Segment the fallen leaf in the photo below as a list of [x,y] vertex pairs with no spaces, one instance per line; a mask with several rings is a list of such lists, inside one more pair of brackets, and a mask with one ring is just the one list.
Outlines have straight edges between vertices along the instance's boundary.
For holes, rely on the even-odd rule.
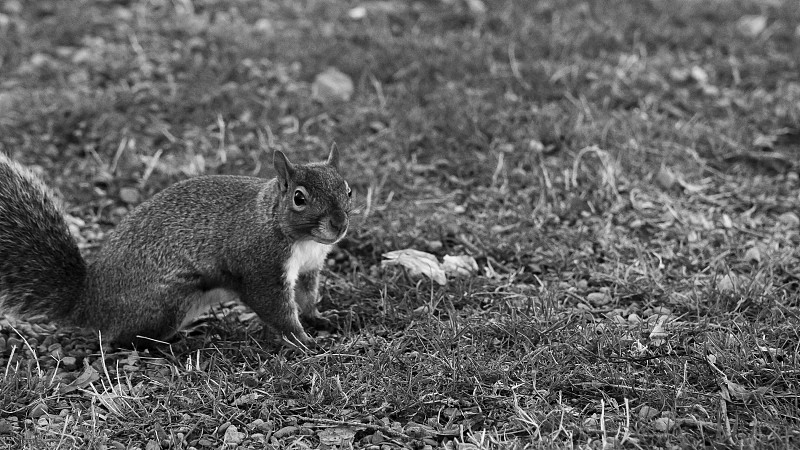
[[654,417],[660,414],[659,410],[653,407],[647,405],[643,405],[638,412],[638,417],[641,419],[649,419]]
[[760,134],[753,140],[753,146],[761,149],[772,150],[777,139],[776,135],[764,135]]
[[248,393],[250,394],[245,394],[234,400],[234,406],[248,405],[253,403],[261,396],[257,393]]
[[778,221],[786,225],[791,226],[796,226],[800,225],[800,217],[795,213],[790,211],[782,214],[778,217]]
[[352,447],[352,441],[356,434],[356,430],[348,427],[337,427],[333,428],[328,428],[319,432],[318,435],[320,442],[320,448],[329,448]]
[[680,82],[684,82],[689,79],[690,73],[688,69],[675,67],[670,69],[670,78],[674,81]]
[[296,434],[299,430],[299,427],[295,426],[286,426],[274,432],[273,435],[276,439],[281,439],[288,436]]
[[691,78],[695,80],[699,84],[704,85],[708,83],[709,77],[708,73],[702,68],[698,66],[693,66],[690,71]]
[[404,428],[405,433],[413,438],[418,439],[422,439],[428,437],[432,437],[436,435],[435,430],[428,426],[421,424],[413,422],[408,422]]
[[781,173],[792,171],[795,164],[792,159],[781,153],[773,152],[760,151],[741,152],[724,157],[725,162],[745,164],[752,167],[770,172]]
[[601,306],[607,304],[611,299],[610,295],[606,292],[592,292],[586,295],[587,301],[597,306]]
[[656,176],[656,180],[659,185],[666,190],[671,189],[675,185],[676,181],[676,177],[672,170],[664,166],[662,166]]
[[231,444],[238,445],[243,441],[247,434],[239,432],[235,425],[230,425],[225,431],[223,442],[226,446]]
[[649,335],[649,339],[656,345],[660,345],[669,335],[664,326],[669,316],[663,315],[662,317],[661,315],[651,331]]
[[745,15],[738,20],[736,26],[738,31],[745,36],[755,37],[763,32],[767,25],[767,17],[760,15]]
[[721,221],[724,228],[729,229],[733,227],[733,223],[732,220],[728,214],[723,214],[722,217]]
[[29,414],[31,418],[37,419],[47,414],[49,409],[45,403],[40,401],[36,403]]
[[471,13],[478,15],[482,15],[486,13],[487,9],[483,1],[481,0],[464,0],[467,6]]
[[653,426],[656,430],[664,432],[669,431],[675,426],[675,422],[673,419],[665,417],[661,417],[653,420]]
[[362,6],[358,6],[351,8],[348,12],[348,16],[352,19],[354,20],[358,20],[362,19],[367,16],[367,11],[366,7]]
[[442,267],[448,276],[469,276],[478,272],[479,268],[475,259],[471,256],[465,255],[457,256],[445,255]]
[[755,394],[745,387],[739,384],[726,379],[725,380],[725,385],[721,385],[720,394],[725,401],[739,400],[746,402],[752,399]]
[[419,315],[429,314],[431,312],[431,308],[430,306],[426,304],[418,307],[413,310],[413,313]]
[[83,389],[99,379],[99,373],[89,364],[87,359],[84,359],[84,371],[71,383],[61,387],[60,391],[63,394],[69,393],[79,389]]
[[354,85],[352,79],[347,75],[335,68],[329,68],[316,76],[312,86],[312,97],[324,103],[332,101],[349,101],[353,95],[354,89]]
[[441,285],[446,285],[446,275],[440,264],[435,256],[429,253],[413,249],[403,249],[384,253],[382,256],[386,259],[382,262],[382,266],[388,266],[399,265],[408,269],[411,275],[423,274]]
[[254,25],[254,29],[262,34],[267,35],[271,35],[275,33],[275,28],[273,22],[266,18],[261,18],[256,21]]
[[721,292],[731,292],[739,287],[740,282],[737,276],[732,274],[726,274],[717,281],[717,289]]
[[761,261],[761,253],[758,247],[750,247],[746,252],[744,256],[744,260],[748,262],[755,262],[757,263]]

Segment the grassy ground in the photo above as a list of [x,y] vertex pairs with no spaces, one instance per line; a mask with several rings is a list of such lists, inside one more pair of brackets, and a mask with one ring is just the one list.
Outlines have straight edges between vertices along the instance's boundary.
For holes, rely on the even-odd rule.
[[[800,224],[800,11],[794,1],[457,1],[211,0],[7,1],[0,4],[0,150],[35,168],[65,196],[81,245],[89,255],[130,208],[176,180],[201,173],[272,174],[268,149],[281,149],[300,162],[322,158],[334,139],[344,150],[342,166],[362,205],[355,227],[331,258],[323,289],[326,306],[353,311],[355,319],[338,334],[318,335],[322,350],[308,355],[289,354],[266,341],[256,319],[241,309],[193,328],[172,344],[147,351],[102,351],[96,338],[38,323],[4,321],[0,338],[0,446],[15,448],[262,448],[264,443],[283,448],[577,447],[673,448],[682,447],[779,448],[800,446]],[[437,285],[381,263],[382,253],[403,248],[476,258],[481,274]],[[321,104],[311,98],[311,81],[329,66],[352,77],[356,94],[348,101]],[[364,17],[351,18],[351,8],[365,6]]]

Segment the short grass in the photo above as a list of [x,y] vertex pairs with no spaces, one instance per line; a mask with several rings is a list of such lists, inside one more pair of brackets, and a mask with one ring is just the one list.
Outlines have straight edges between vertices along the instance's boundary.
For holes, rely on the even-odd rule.
[[[795,1],[682,0],[674,1],[421,0],[417,1],[251,0],[54,0],[33,2],[10,0],[0,3],[0,150],[35,168],[64,195],[82,246],[89,255],[131,207],[174,181],[202,173],[272,174],[268,150],[282,149],[299,162],[322,158],[331,140],[342,146],[344,171],[360,200],[358,223],[331,258],[323,289],[326,306],[354,313],[339,333],[319,335],[320,351],[294,355],[269,343],[250,314],[241,310],[201,324],[172,344],[147,351],[102,350],[97,338],[36,323],[5,321],[0,338],[0,446],[11,448],[351,448],[698,448],[787,448],[800,446],[800,224],[800,12]],[[380,263],[384,252],[405,248],[476,258],[481,273],[440,286]],[[354,79],[355,95],[347,102],[321,104],[310,97],[315,74],[334,66]],[[349,16],[355,7],[365,7],[363,18]]]

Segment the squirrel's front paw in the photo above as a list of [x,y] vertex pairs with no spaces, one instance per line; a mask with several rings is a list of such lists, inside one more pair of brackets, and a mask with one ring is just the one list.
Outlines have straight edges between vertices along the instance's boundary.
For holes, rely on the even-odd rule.
[[307,325],[313,329],[331,332],[338,330],[340,328],[338,322],[337,317],[333,316],[334,321],[327,317],[323,316],[317,312],[315,315],[303,318]]

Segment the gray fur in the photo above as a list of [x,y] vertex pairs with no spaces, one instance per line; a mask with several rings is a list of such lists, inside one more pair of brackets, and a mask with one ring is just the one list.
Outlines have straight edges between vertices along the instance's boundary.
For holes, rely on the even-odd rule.
[[[297,165],[275,155],[278,178],[270,180],[241,176],[204,176],[178,182],[131,211],[108,238],[96,259],[86,268],[49,190],[23,168],[0,155],[0,312],[45,314],[54,320],[100,330],[105,338],[123,345],[136,340],[136,335],[159,339],[173,334],[191,311],[218,292],[230,292],[255,311],[262,320],[289,339],[307,343],[310,339],[300,324],[297,313],[316,319],[318,267],[300,275],[297,280],[286,280],[285,265],[296,242],[324,239],[340,240],[348,228],[350,203],[345,183],[334,165],[327,162]],[[296,187],[303,186],[311,197],[305,210],[297,212],[290,207]],[[329,161],[338,162],[338,151],[333,149]],[[33,287],[42,284],[49,285],[50,293]]]

